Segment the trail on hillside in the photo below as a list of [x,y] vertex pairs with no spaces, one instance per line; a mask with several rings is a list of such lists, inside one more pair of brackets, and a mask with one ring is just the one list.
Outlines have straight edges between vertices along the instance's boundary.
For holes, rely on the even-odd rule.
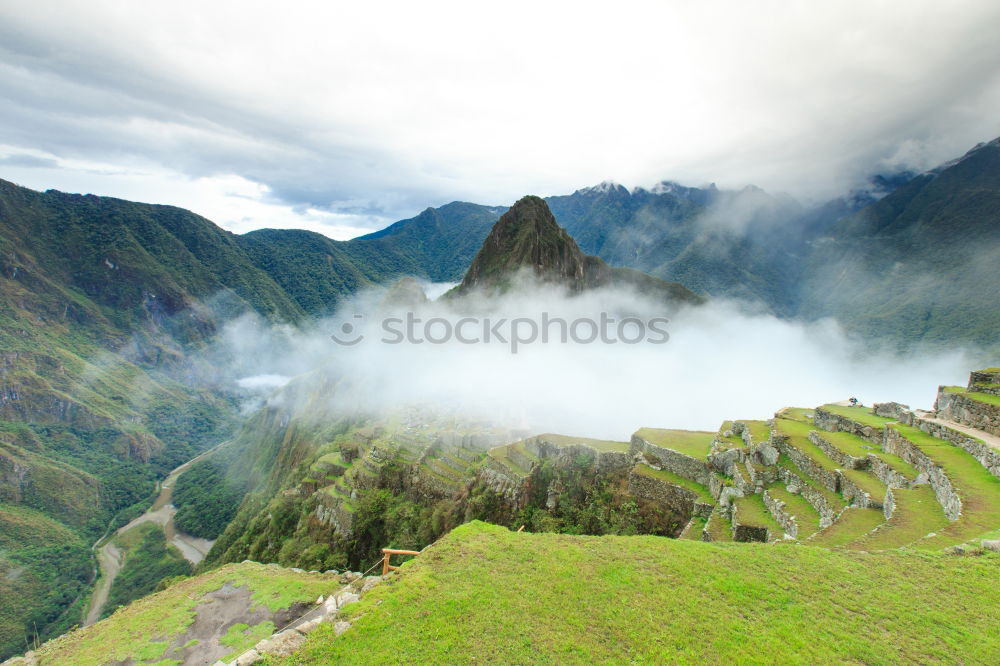
[[[174,469],[160,485],[159,494],[150,509],[140,516],[117,530],[114,535],[123,533],[143,523],[152,522],[161,526],[164,532],[167,542],[177,547],[185,559],[196,565],[202,561],[215,541],[191,536],[176,529],[173,519],[177,509],[172,505],[172,490],[178,477],[192,465],[206,457],[227,442],[222,442]],[[88,626],[98,621],[115,579],[123,566],[122,553],[110,540],[111,536],[107,535],[97,542],[106,540],[105,545],[95,548],[100,570],[100,574],[89,604],[82,626]]]

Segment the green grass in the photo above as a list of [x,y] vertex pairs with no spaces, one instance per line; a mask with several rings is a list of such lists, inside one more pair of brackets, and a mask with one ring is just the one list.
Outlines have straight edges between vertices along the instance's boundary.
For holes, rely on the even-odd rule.
[[743,424],[750,431],[751,439],[755,444],[758,443],[767,442],[770,437],[770,428],[766,421],[754,420],[744,420],[738,422]]
[[688,540],[700,541],[703,530],[706,526],[708,520],[701,516],[693,516],[684,529],[678,538]]
[[846,545],[848,548],[871,551],[897,548],[913,544],[924,537],[945,527],[949,522],[929,485],[923,485],[910,489],[894,489],[895,509],[891,518],[872,532]]
[[275,630],[275,625],[270,621],[265,621],[251,627],[244,623],[237,623],[229,627],[227,631],[219,640],[220,644],[232,650],[225,656],[224,660],[235,658],[252,647],[258,642],[269,637]]
[[1000,396],[996,396],[991,394],[981,393],[970,391],[963,387],[945,387],[945,392],[952,394],[957,394],[972,400],[995,407],[1000,407]]
[[767,491],[771,497],[785,503],[784,511],[793,516],[798,527],[797,539],[801,540],[805,539],[819,531],[820,516],[808,501],[799,494],[789,492],[784,486],[773,484]]
[[797,467],[793,461],[783,454],[781,454],[777,462],[777,466],[787,469],[793,473],[806,485],[811,489],[824,497],[830,506],[836,512],[847,504],[841,495],[818,483]]
[[[488,456],[502,463],[513,472],[523,477],[529,476],[532,470],[526,469],[510,458],[509,453],[509,448],[517,445],[511,444],[492,448],[487,451]],[[521,452],[533,458],[531,454],[523,450],[523,443]]]
[[782,410],[776,415],[786,419],[808,423],[812,423],[815,410],[811,408],[802,408],[790,407]]
[[706,458],[711,451],[712,443],[715,438],[715,433],[699,431],[647,428],[641,428],[634,434],[656,446],[670,449],[700,460]]
[[668,470],[657,470],[643,463],[639,463],[633,468],[633,472],[638,474],[684,488],[693,492],[697,495],[700,502],[708,504],[715,504],[715,500],[706,487],[691,480],[680,476]]
[[853,434],[845,432],[829,432],[828,431],[816,431],[819,436],[844,454],[857,458],[864,458],[869,454],[878,451],[878,447],[867,441]]
[[837,463],[830,458],[826,453],[812,442],[807,436],[813,428],[807,423],[777,417],[774,421],[776,432],[786,436],[788,445],[800,451],[820,468],[832,473],[840,467]]
[[732,524],[729,518],[721,513],[717,508],[710,516],[706,526],[706,529],[712,538],[713,542],[732,542]]
[[841,474],[861,489],[869,494],[872,500],[881,504],[885,497],[887,489],[887,486],[870,472],[864,470],[850,469],[842,469]]
[[779,547],[756,544],[710,544],[653,537],[581,537],[547,534],[519,534],[477,522],[460,527],[404,567],[397,583],[377,587],[345,612],[354,620],[352,628],[336,639],[329,623],[310,634],[302,650],[278,664],[465,663],[545,664],[566,663],[796,663],[995,663],[1000,657],[1000,587],[995,584],[1000,557],[964,558],[898,552],[874,554],[804,547]]
[[830,413],[845,417],[857,423],[879,429],[884,428],[887,424],[895,422],[895,420],[881,417],[874,414],[869,408],[844,406],[844,405],[827,404],[819,408]]
[[959,519],[938,530],[936,536],[921,543],[921,547],[940,548],[961,543],[997,528],[1000,524],[1000,481],[995,477],[969,453],[945,440],[938,439],[918,429],[900,424],[890,426],[898,432],[944,470],[962,501],[962,512]]
[[543,435],[538,436],[538,439],[546,441],[558,447],[566,447],[576,445],[582,445],[596,450],[602,452],[613,452],[628,453],[630,445],[626,442],[612,441],[581,437],[577,437],[548,433]]
[[891,468],[909,481],[915,480],[919,475],[919,471],[911,464],[896,455],[881,451],[873,451],[871,454],[887,464]]
[[722,434],[728,431],[732,432],[733,425],[733,421],[725,421],[720,428],[716,435],[716,439],[724,448],[731,449],[737,449],[745,447],[745,443],[739,436],[734,433],[728,436]]
[[807,541],[808,545],[812,545],[830,548],[841,547],[860,538],[885,522],[883,510],[874,508],[848,507],[842,511],[836,521],[819,532]]
[[761,494],[755,494],[737,499],[733,501],[737,508],[736,519],[739,524],[760,527],[769,528],[772,537],[779,538],[784,534],[784,530],[767,509],[765,505]]
[[[65,635],[46,643],[38,653],[42,663],[85,665],[137,659],[139,654],[149,654],[148,660],[162,655],[165,644],[184,633],[195,617],[195,609],[205,595],[220,588],[228,582],[236,587],[247,586],[251,591],[251,607],[262,606],[272,612],[287,608],[297,602],[313,602],[318,596],[327,594],[341,587],[335,577],[319,574],[297,573],[290,570],[250,563],[227,565],[206,574],[175,583],[163,591],[138,600],[101,622]],[[160,646],[157,654],[150,654]]]

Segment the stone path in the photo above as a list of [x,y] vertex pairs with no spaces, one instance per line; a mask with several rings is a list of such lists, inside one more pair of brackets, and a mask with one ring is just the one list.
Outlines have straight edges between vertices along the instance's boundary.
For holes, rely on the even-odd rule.
[[916,410],[915,415],[922,420],[940,425],[945,426],[983,441],[987,446],[1000,451],[1000,437],[991,434],[960,423],[936,417],[933,412],[927,412]]

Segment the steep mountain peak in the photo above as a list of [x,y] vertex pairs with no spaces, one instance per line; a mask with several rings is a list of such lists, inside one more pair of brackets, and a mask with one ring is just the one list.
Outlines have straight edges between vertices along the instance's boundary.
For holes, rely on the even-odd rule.
[[473,261],[459,289],[463,291],[477,287],[504,288],[513,274],[524,268],[531,269],[537,277],[545,281],[564,283],[572,285],[581,283],[584,272],[585,256],[570,235],[558,225],[546,202],[539,197],[530,195],[522,198],[500,217]]
[[565,286],[572,292],[605,287],[623,287],[676,303],[700,304],[704,300],[680,284],[667,282],[630,269],[608,266],[601,258],[584,255],[568,232],[560,226],[544,200],[535,196],[526,196],[517,202],[497,221],[455,293],[462,294],[474,289],[505,291],[519,272],[529,270],[541,281]]

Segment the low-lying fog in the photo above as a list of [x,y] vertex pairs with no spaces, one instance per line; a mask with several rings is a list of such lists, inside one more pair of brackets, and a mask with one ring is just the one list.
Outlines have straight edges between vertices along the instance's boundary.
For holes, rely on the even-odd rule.
[[[894,354],[848,340],[833,320],[807,325],[756,312],[738,303],[719,301],[669,314],[661,304],[630,292],[604,290],[570,298],[556,289],[537,287],[498,299],[455,302],[446,298],[415,306],[385,305],[385,290],[365,292],[340,308],[336,318],[321,322],[308,332],[265,326],[249,316],[230,324],[221,338],[227,356],[238,359],[240,386],[261,398],[289,377],[325,366],[342,378],[337,392],[329,397],[332,408],[377,410],[415,403],[436,405],[507,426],[623,440],[641,426],[716,430],[725,419],[765,419],[784,406],[809,406],[856,397],[864,404],[891,400],[930,409],[938,384],[962,384],[979,359],[971,352]],[[585,341],[597,332],[588,320],[600,326],[602,311],[615,321],[605,323],[604,340]],[[547,321],[550,342],[528,341],[529,336]],[[414,340],[406,341],[406,312],[412,313]],[[489,319],[490,343],[483,342],[485,320]],[[618,330],[623,313],[636,317]],[[459,330],[464,341],[455,340],[455,327],[466,317]],[[567,342],[561,342],[562,319],[566,323]],[[442,293],[435,285],[427,292]]]

